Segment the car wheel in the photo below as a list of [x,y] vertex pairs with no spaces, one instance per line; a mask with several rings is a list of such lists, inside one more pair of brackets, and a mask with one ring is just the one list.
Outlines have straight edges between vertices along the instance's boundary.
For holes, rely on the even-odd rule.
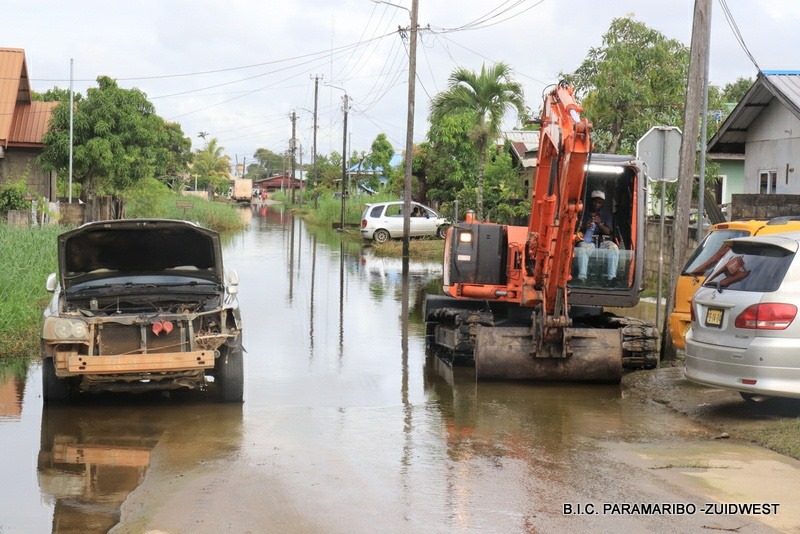
[[227,343],[220,348],[220,353],[215,362],[215,382],[217,386],[219,401],[229,403],[242,402],[243,398],[244,369],[243,362],[243,350],[241,342],[241,335],[234,340]]
[[437,230],[437,237],[443,240],[446,236],[447,231],[449,227],[447,226],[440,226]]
[[384,243],[390,240],[391,237],[388,231],[384,229],[379,229],[374,232],[373,236],[373,240],[377,243]]
[[69,401],[71,397],[71,379],[61,379],[57,377],[55,369],[54,361],[52,357],[42,357],[42,371],[43,401],[45,404],[54,403],[63,403]]

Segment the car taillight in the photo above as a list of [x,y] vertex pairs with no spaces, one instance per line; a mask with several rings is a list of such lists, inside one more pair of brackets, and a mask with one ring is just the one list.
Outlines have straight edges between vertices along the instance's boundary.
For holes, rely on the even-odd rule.
[[367,224],[367,220],[366,219],[362,219],[361,224],[361,228],[366,228]]
[[787,328],[793,321],[797,313],[797,307],[792,304],[768,303],[750,305],[736,318],[734,323],[735,327],[744,329],[767,330],[782,330]]
[[690,318],[691,322],[694,322],[695,320],[695,311],[693,303],[690,302]]

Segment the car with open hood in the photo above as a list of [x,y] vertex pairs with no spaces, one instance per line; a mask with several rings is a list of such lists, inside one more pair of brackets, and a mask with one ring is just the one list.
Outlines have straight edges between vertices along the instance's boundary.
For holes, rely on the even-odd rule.
[[242,323],[237,299],[238,275],[224,270],[221,244],[217,232],[187,221],[149,219],[131,219],[88,223],[58,236],[58,272],[48,276],[47,287],[53,296],[44,312],[41,337],[43,394],[44,402],[66,402],[81,393],[108,391],[132,391],[186,389],[206,389],[212,382],[222,402],[241,402],[243,397],[243,368]]

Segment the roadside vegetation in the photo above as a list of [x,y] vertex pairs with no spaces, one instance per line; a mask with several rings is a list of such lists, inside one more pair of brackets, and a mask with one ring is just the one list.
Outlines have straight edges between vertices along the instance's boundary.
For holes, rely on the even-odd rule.
[[35,355],[37,350],[42,311],[50,299],[45,287],[45,282],[48,275],[57,270],[57,236],[66,229],[56,225],[32,228],[21,228],[13,227],[0,220],[0,255],[3,259],[0,268],[0,336],[3,342],[0,352],[3,357]]
[[123,192],[122,195],[125,200],[125,212],[126,218],[145,218],[183,219],[197,222],[201,225],[215,230],[221,233],[241,230],[245,228],[246,224],[236,209],[226,202],[214,202],[193,196],[185,196],[175,192],[163,183],[152,178],[148,178],[140,181],[133,187]]

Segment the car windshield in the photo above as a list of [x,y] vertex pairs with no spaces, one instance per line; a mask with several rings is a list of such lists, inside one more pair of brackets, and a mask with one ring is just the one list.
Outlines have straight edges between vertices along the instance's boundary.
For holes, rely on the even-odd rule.
[[738,244],[733,245],[730,251],[721,259],[703,285],[705,287],[723,288],[742,291],[765,292],[776,291],[780,286],[795,254],[782,248],[764,244]]
[[682,275],[707,276],[719,260],[729,249],[724,241],[732,238],[748,236],[749,232],[745,230],[720,230],[709,233],[705,240],[695,249],[685,266]]

